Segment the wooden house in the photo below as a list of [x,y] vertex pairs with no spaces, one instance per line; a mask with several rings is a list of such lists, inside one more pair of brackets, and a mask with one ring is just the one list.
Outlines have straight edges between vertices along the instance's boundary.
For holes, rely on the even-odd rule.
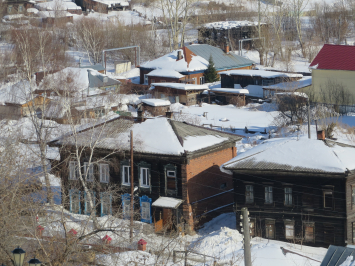
[[171,104],[169,100],[155,99],[142,99],[141,109],[143,112],[147,112],[152,115],[155,116],[159,116],[164,115],[170,110],[170,106]]
[[284,82],[268,86],[263,87],[263,98],[272,98],[275,94],[280,93],[285,93],[294,92],[305,91],[309,90],[312,84],[312,77],[310,76],[305,76],[299,80],[290,82]]
[[[239,48],[239,40],[241,40],[258,37],[258,22],[242,21],[219,21],[205,24],[198,29],[198,42],[200,43],[223,47],[232,43],[234,48]],[[245,48],[252,48],[253,40],[246,40],[243,44]],[[261,23],[262,28],[266,27],[267,24]]]
[[221,82],[221,88],[239,88],[241,87],[249,91],[249,96],[263,98],[263,88],[268,86],[285,82],[290,82],[299,80],[304,76],[301,74],[287,73],[270,71],[260,70],[232,70],[228,71],[220,72]]
[[208,90],[208,85],[197,85],[181,83],[152,83],[150,89],[155,98],[159,99],[168,100],[172,103],[180,103],[188,106],[190,105],[194,105],[201,101],[203,91]]
[[150,85],[152,83],[173,82],[199,85],[205,83],[204,73],[208,67],[208,61],[211,55],[217,72],[236,69],[252,69],[254,65],[254,62],[250,60],[229,52],[229,47],[224,52],[222,49],[205,44],[193,44],[174,51],[157,59],[150,61],[139,66],[140,70],[140,84]]
[[76,0],[75,3],[83,8],[82,9],[82,10],[87,11],[93,11],[108,14],[108,11],[114,11],[112,10],[123,11],[130,7],[129,6],[129,1],[119,0],[110,1],[106,0]]
[[32,1],[24,0],[8,0],[3,2],[6,8],[6,12],[4,12],[8,15],[23,14],[24,14],[28,8],[32,8],[34,5]]
[[324,132],[316,139],[270,139],[224,164],[223,169],[233,172],[234,187],[235,209],[237,220],[237,228],[240,229],[239,222],[240,208],[247,207],[250,213],[251,233],[252,237],[259,236],[265,238],[315,246],[343,245],[355,243],[355,164],[352,159],[355,155],[355,146],[348,145],[324,139]]
[[[63,199],[64,207],[75,213],[90,213],[87,203],[87,199],[77,175],[77,161],[72,155],[74,145],[85,147],[90,143],[95,132],[103,132],[101,139],[96,145],[93,155],[94,160],[100,159],[98,163],[88,164],[88,150],[83,149],[83,156],[79,158],[85,170],[89,168],[89,175],[85,177],[86,183],[95,196],[97,213],[101,215],[111,214],[125,217],[129,214],[130,194],[131,185],[130,174],[133,170],[135,193],[135,208],[140,214],[137,219],[149,223],[154,223],[158,232],[165,224],[165,228],[177,227],[188,232],[192,231],[196,223],[206,216],[212,217],[224,211],[230,211],[233,204],[233,193],[232,180],[229,175],[220,172],[219,167],[236,155],[235,142],[241,139],[239,136],[176,121],[163,117],[144,120],[141,115],[135,120],[121,117],[107,121],[97,126],[84,129],[77,133],[77,140],[76,145],[70,136],[64,136],[50,143],[50,146],[62,146],[60,167],[62,186],[67,197]],[[130,165],[130,154],[129,133],[132,129],[134,136],[134,169]],[[116,196],[112,190],[114,186],[120,193]],[[145,204],[137,204],[143,200]]]

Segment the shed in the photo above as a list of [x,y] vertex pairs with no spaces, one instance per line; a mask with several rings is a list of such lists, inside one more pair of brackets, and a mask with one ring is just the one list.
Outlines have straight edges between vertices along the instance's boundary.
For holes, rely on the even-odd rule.
[[143,99],[142,102],[142,111],[147,111],[154,116],[165,115],[165,114],[169,109],[171,104],[169,100],[155,99]]

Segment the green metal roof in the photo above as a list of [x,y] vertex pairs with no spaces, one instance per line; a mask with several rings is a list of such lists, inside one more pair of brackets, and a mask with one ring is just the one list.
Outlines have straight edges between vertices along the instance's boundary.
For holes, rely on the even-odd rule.
[[197,55],[202,57],[208,61],[211,55],[214,63],[217,70],[229,69],[241,67],[251,66],[254,62],[250,60],[230,52],[230,53],[226,54],[222,49],[206,44],[200,44],[196,45],[191,45],[187,46],[187,48]]

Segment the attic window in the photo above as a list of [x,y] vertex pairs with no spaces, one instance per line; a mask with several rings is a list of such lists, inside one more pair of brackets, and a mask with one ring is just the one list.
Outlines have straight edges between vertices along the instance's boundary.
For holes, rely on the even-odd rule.
[[323,192],[324,204],[324,208],[328,208],[332,209],[333,207],[333,191],[331,190],[324,190]]

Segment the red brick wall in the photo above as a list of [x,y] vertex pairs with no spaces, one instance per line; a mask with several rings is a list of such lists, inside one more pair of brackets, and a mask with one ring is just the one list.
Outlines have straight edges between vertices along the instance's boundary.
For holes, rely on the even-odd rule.
[[[190,225],[193,226],[193,217],[196,216],[201,215],[206,212],[228,204],[233,203],[233,192],[228,192],[210,199],[193,204],[192,203],[231,189],[233,189],[233,184],[232,175],[229,175],[220,171],[219,167],[224,163],[236,156],[236,148],[232,147],[193,159],[190,162],[186,167],[182,169],[183,183],[183,199],[186,201],[183,207],[185,220],[188,220]],[[223,190],[219,187],[226,182],[226,186]],[[220,213],[216,212],[213,214],[217,215]],[[195,223],[199,219],[195,219]]]

